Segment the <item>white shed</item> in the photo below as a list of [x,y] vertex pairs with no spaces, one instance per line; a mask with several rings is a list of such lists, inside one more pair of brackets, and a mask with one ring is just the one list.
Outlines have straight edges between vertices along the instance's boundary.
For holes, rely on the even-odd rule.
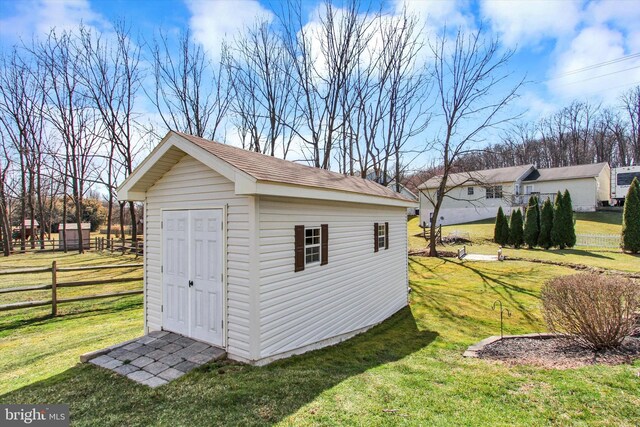
[[144,331],[169,330],[224,348],[229,358],[255,364],[261,364],[342,341],[375,325],[406,306],[408,289],[406,211],[414,202],[374,182],[306,166],[175,132],[170,132],[118,189],[119,200],[145,201]]

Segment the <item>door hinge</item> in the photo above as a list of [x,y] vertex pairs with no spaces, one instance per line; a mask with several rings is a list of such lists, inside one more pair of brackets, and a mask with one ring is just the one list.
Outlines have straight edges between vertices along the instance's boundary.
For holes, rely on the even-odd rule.
[[224,328],[224,320],[221,320],[221,328]]
[[161,221],[161,229],[163,229],[163,221]]
[[161,312],[163,312],[163,305],[161,305]]
[[224,280],[224,275],[222,272],[220,276],[221,278],[221,282],[225,281]]
[[163,273],[163,266],[161,266],[161,273]]
[[224,222],[221,222],[221,230],[224,230]]

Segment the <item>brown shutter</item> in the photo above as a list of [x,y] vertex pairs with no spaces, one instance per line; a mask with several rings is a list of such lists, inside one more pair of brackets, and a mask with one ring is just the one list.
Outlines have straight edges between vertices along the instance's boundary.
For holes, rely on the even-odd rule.
[[374,252],[378,252],[379,250],[378,231],[378,223],[374,223]]
[[328,224],[322,224],[321,227],[321,265],[325,265],[328,264],[328,239],[329,235],[328,230]]
[[389,223],[387,222],[385,222],[385,249],[388,249],[389,247]]
[[304,240],[305,234],[303,225],[295,225],[295,267],[294,271],[296,272],[304,270],[305,263],[304,250]]

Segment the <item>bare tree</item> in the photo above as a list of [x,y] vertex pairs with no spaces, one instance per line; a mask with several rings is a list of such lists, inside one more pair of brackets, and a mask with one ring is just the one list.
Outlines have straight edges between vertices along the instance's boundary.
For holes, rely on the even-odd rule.
[[640,85],[638,85],[623,94],[622,98],[623,107],[628,117],[630,138],[629,149],[626,154],[628,159],[626,164],[632,165],[636,165],[640,164]]
[[201,46],[192,42],[190,32],[186,31],[178,37],[177,56],[174,52],[167,34],[160,32],[159,39],[155,41],[152,47],[153,74],[155,83],[153,92],[147,94],[156,107],[166,128],[170,130],[180,131],[196,136],[215,139],[220,135],[220,128],[229,107],[230,99],[230,88],[225,79],[226,74],[223,66],[214,67]]
[[248,29],[243,36],[235,41],[225,59],[234,96],[231,105],[232,112],[239,117],[237,121],[240,135],[246,132],[250,138],[248,149],[270,155],[275,157],[277,145],[281,145],[278,155],[286,159],[293,136],[292,129],[296,128],[299,117],[297,113],[297,95],[298,91],[291,74],[292,58],[288,55],[280,38],[271,28],[269,23],[263,21]]
[[[66,32],[59,35],[52,30],[44,42],[37,43],[32,51],[47,77],[41,88],[46,95],[46,102],[42,112],[48,121],[56,130],[65,150],[66,159],[63,177],[71,188],[71,195],[75,209],[76,224],[79,232],[78,251],[84,253],[81,229],[83,196],[90,186],[91,178],[95,173],[94,159],[96,155],[97,139],[95,110],[90,104],[90,100],[82,83],[81,70],[79,66],[82,62],[82,55],[77,42],[72,34]],[[63,230],[66,221],[63,216]]]
[[500,52],[501,46],[498,39],[485,40],[482,36],[482,26],[471,34],[465,34],[459,29],[453,41],[447,39],[446,30],[430,46],[435,59],[434,70],[437,100],[436,104],[442,121],[441,127],[433,143],[433,147],[441,155],[442,171],[438,188],[435,192],[423,191],[423,194],[433,206],[433,214],[430,221],[430,256],[437,256],[435,235],[439,211],[443,201],[453,189],[470,182],[475,182],[478,178],[471,175],[466,179],[459,180],[449,185],[448,178],[454,169],[459,158],[465,154],[479,149],[476,145],[482,142],[483,133],[514,118],[513,115],[503,115],[505,108],[517,97],[517,93],[523,82],[522,80],[506,90],[501,87],[508,82],[509,73],[504,69],[513,55],[513,51]]
[[[107,241],[110,240],[113,208],[118,183],[121,178],[125,178],[133,171],[134,155],[140,151],[140,145],[134,134],[141,131],[134,109],[135,99],[140,88],[143,76],[140,64],[141,54],[141,46],[132,41],[129,30],[123,21],[114,26],[115,45],[110,44],[99,35],[94,35],[86,27],[80,27],[79,36],[81,41],[82,71],[80,75],[92,105],[98,112],[102,123],[100,135],[104,143],[106,154],[106,177],[101,175],[100,179],[108,189]],[[137,238],[137,223],[134,202],[130,200],[129,207],[131,215],[131,232],[133,243]],[[124,223],[120,221],[121,233],[124,236]]]

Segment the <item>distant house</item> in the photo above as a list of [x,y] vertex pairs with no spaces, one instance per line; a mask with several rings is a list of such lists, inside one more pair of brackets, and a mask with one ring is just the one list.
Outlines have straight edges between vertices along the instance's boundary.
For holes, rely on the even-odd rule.
[[[40,229],[40,226],[37,220],[34,219],[32,224],[31,219],[25,219],[23,223],[25,232],[25,239],[30,239],[32,235],[37,237]],[[20,238],[22,231],[22,227],[17,227],[19,228],[15,228],[13,233],[16,238]]]
[[[508,216],[514,208],[526,206],[533,195],[537,196],[542,202],[548,198],[553,202],[556,192],[570,190],[574,211],[594,211],[596,207],[609,201],[610,185],[610,169],[607,163],[540,169],[532,165],[527,165],[452,174],[448,177],[447,187],[452,189],[445,196],[439,214],[438,223],[444,225],[469,222],[494,217],[500,205]],[[420,196],[420,221],[428,224],[433,213],[433,204],[430,200],[434,200],[442,177],[437,175],[419,186]]]
[[397,192],[407,198],[414,201],[414,206],[407,208],[407,214],[412,216],[417,215],[418,209],[418,196],[411,191],[405,186],[403,184],[399,184],[399,192],[395,181],[392,181],[386,186],[390,189]]
[[229,358],[254,364],[261,364],[338,342],[374,326],[407,305],[407,252],[406,211],[414,202],[375,182],[306,166],[176,132],[170,132],[118,189],[118,200],[144,201],[144,302],[144,326],[146,331],[167,330],[191,337],[225,349]]

